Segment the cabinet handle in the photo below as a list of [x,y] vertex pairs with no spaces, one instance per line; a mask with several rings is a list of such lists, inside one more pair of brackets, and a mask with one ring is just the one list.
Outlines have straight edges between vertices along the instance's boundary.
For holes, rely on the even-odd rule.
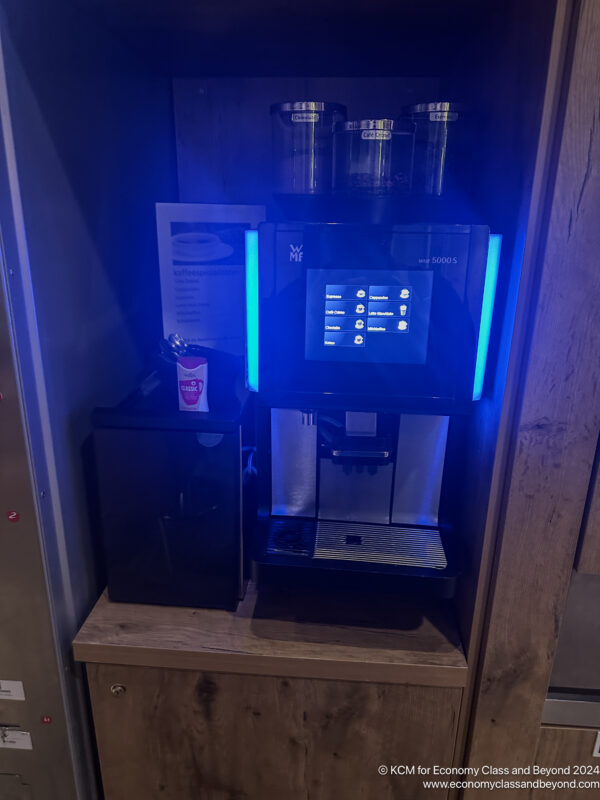
[[125,686],[121,684],[115,682],[110,688],[111,693],[116,697],[123,695],[127,690]]

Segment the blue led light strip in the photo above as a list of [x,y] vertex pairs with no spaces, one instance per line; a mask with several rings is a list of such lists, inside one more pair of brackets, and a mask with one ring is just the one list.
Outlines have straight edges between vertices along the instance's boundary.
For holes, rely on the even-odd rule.
[[257,392],[259,380],[259,290],[258,277],[259,273],[258,256],[258,232],[254,230],[247,230],[245,235],[246,253],[246,345],[247,367],[246,381],[248,389]]
[[473,400],[479,400],[482,395],[489,344],[493,311],[499,266],[502,239],[502,235],[496,234],[490,234],[489,241],[479,333],[478,341],[473,390]]

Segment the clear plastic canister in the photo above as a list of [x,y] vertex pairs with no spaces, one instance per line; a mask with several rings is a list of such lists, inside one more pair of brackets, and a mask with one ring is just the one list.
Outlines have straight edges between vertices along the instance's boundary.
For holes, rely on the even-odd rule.
[[414,124],[403,120],[376,119],[341,122],[336,125],[334,136],[334,191],[352,194],[357,193],[383,194],[394,193],[408,193],[411,187],[414,141]]
[[437,196],[452,194],[465,189],[466,174],[470,160],[466,148],[464,124],[464,107],[452,102],[430,102],[407,107],[404,111],[404,118],[411,121],[416,125],[413,182],[413,191],[418,194]]
[[346,107],[336,103],[309,101],[276,103],[271,106],[271,113],[273,137],[273,166],[274,192],[285,194],[323,194],[331,191],[333,139],[333,128],[336,123],[346,118]]

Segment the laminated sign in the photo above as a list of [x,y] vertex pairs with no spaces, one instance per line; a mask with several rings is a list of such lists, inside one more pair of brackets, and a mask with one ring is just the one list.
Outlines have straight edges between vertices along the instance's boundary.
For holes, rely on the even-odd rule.
[[24,701],[25,697],[23,684],[21,681],[5,680],[0,680],[0,700],[7,700]]
[[164,339],[176,333],[189,344],[208,347],[243,356],[245,323],[245,232],[265,219],[265,207],[248,205],[160,204],[156,205],[163,327]]

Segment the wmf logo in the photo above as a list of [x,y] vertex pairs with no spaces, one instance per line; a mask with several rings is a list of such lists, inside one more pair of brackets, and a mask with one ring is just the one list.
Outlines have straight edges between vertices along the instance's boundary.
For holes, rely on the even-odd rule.
[[292,262],[302,262],[303,258],[303,244],[298,245],[290,244],[290,253],[289,260]]

